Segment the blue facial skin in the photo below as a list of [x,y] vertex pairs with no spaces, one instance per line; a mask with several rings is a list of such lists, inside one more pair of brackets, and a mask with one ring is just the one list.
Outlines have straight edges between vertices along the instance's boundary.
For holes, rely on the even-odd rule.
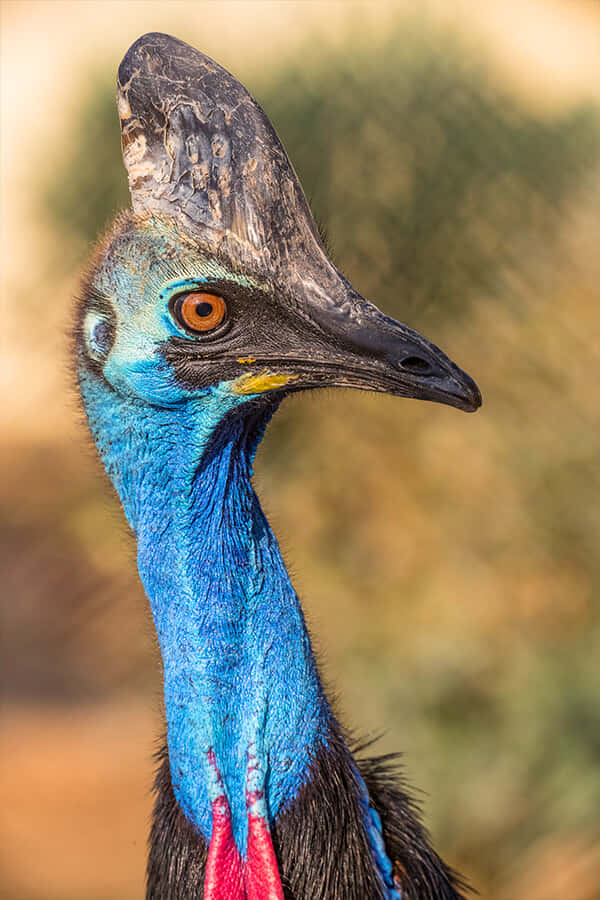
[[[103,298],[96,308],[91,300],[83,321],[78,376],[89,424],[100,454],[137,539],[139,572],[151,606],[162,655],[169,755],[174,793],[184,812],[209,842],[212,828],[211,803],[220,791],[207,757],[212,747],[230,805],[235,839],[242,854],[246,851],[248,755],[254,756],[251,789],[265,789],[265,814],[270,822],[298,793],[319,745],[326,742],[332,714],[320,682],[301,608],[273,535],[251,484],[253,458],[263,430],[248,429],[248,415],[256,415],[258,395],[237,394],[232,381],[199,390],[181,387],[158,350],[171,335],[184,335],[167,306],[172,295],[219,277],[245,281],[213,262],[203,262],[199,248],[168,225],[153,219],[124,230],[101,248],[92,279],[93,295]],[[367,828],[380,836],[371,840],[378,863],[382,844],[379,827],[369,812],[368,797],[362,798]]]

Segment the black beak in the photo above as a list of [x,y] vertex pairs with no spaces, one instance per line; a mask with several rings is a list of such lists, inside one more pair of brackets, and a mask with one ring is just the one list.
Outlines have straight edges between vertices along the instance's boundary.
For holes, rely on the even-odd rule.
[[[388,317],[358,294],[330,263],[327,279],[330,291],[318,290],[313,279],[296,286],[294,293],[295,314],[290,316],[290,303],[263,321],[255,319],[238,340],[232,335],[238,358],[243,348],[243,357],[235,359],[228,353],[229,365],[223,379],[239,376],[239,388],[242,393],[289,392],[322,387],[347,387],[442,403],[472,413],[481,406],[481,394],[475,382],[438,348],[419,333]],[[224,354],[215,347],[215,361]],[[235,370],[228,368],[235,362]]]
[[285,370],[296,375],[298,379],[290,385],[292,389],[323,386],[350,387],[387,393],[396,396],[433,401],[449,405],[468,412],[475,412],[482,404],[481,394],[475,382],[437,347],[417,332],[383,314],[377,307],[365,300],[340,276],[346,287],[345,301],[325,305],[321,295],[316,302],[309,301],[302,305],[318,333],[313,332],[305,359],[296,358],[292,365],[282,357],[279,361]]

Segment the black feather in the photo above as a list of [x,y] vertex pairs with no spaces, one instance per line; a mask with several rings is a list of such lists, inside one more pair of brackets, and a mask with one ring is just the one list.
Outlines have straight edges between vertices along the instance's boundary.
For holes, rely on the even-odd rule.
[[155,800],[150,838],[150,850],[147,867],[147,900],[189,900],[202,898],[207,854],[206,842],[182,811],[177,802],[172,788],[167,743],[157,755],[159,763],[154,784]]
[[[356,748],[357,757],[353,757],[339,727],[334,721],[327,747],[321,748],[312,764],[307,781],[293,802],[278,815],[272,827],[272,837],[286,900],[383,900],[386,894],[373,862],[360,804],[356,767],[367,786],[372,804],[381,817],[385,846],[404,900],[464,900],[465,882],[443,862],[433,849],[428,835],[420,820],[419,809],[407,792],[398,772],[398,758],[394,756],[360,758],[365,746]],[[189,900],[202,897],[207,851],[206,841],[187,819],[176,802],[171,783],[167,747],[159,755],[160,762],[155,784],[156,797],[150,843],[146,900]]]

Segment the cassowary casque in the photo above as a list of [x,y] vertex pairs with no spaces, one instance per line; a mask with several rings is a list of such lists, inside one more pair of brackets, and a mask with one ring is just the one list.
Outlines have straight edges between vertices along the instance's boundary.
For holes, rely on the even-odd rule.
[[127,51],[118,72],[118,105],[133,211],[120,215],[97,249],[83,283],[76,333],[77,376],[91,432],[137,540],[138,568],[151,607],[163,661],[167,739],[158,772],[146,895],[153,900],[400,900],[460,897],[461,883],[433,851],[413,805],[398,782],[391,761],[353,753],[325,695],[300,606],[273,535],[251,484],[253,458],[268,421],[284,398],[297,391],[338,385],[430,400],[473,412],[482,402],[476,384],[427,339],[383,314],[358,294],[329,260],[296,176],[266,115],[238,81],[208,57],[167,34],[146,34]]

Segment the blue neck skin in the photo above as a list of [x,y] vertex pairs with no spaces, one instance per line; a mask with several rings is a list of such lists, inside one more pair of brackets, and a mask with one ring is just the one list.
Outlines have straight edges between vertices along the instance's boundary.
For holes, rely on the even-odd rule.
[[96,393],[86,391],[85,377],[82,381],[89,421],[104,463],[120,495],[127,516],[138,541],[138,567],[151,606],[163,660],[168,743],[173,787],[177,800],[208,841],[212,825],[211,801],[215,799],[215,778],[207,756],[212,747],[231,808],[235,841],[244,854],[247,836],[246,794],[249,753],[256,759],[253,788],[265,789],[262,813],[271,821],[280,808],[296,796],[319,744],[326,741],[331,712],[320,683],[300,604],[291,584],[277,544],[251,484],[253,458],[269,414],[246,402],[242,414],[232,396],[218,387],[173,409],[150,407],[114,393],[109,406],[95,402]]

